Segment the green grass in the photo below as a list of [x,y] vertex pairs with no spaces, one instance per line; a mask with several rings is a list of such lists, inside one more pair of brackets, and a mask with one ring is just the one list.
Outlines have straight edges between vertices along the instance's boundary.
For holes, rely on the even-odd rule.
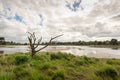
[[34,58],[31,58],[30,53],[22,53],[8,54],[1,54],[0,57],[0,80],[120,80],[120,60],[118,59],[107,59],[91,58],[84,56],[80,57],[69,54],[58,52],[59,53],[45,52],[40,52],[35,55]]

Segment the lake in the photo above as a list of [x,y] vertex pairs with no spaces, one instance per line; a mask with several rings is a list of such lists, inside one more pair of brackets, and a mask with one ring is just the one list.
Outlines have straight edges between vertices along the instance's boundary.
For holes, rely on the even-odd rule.
[[[42,51],[47,52],[64,52],[74,54],[72,55],[83,56],[84,55],[89,57],[104,58],[116,58],[120,59],[120,49],[116,50],[109,48],[99,48],[95,47],[83,46],[49,46],[43,50],[41,51],[44,52]],[[0,47],[0,52],[5,54],[9,54],[17,52],[28,52],[29,49],[28,46],[2,46],[4,47]],[[41,47],[43,46],[38,46]]]

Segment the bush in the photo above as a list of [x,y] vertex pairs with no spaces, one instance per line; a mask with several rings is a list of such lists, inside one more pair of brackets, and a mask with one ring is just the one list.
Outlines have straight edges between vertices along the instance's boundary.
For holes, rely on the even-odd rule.
[[106,68],[102,68],[96,71],[96,75],[102,77],[103,79],[109,77],[113,79],[115,79],[116,78],[118,74],[116,70],[114,68],[110,67],[104,67]]
[[50,59],[49,55],[43,54],[37,54],[34,56],[34,60],[39,60],[43,62],[49,61]]
[[0,80],[14,80],[15,78],[15,74],[12,72],[0,72]]
[[57,54],[51,54],[51,60],[61,59],[61,57]]
[[83,56],[83,58],[85,61],[89,61],[91,59],[86,56]]
[[113,65],[111,64],[120,65],[120,62],[119,61],[111,60],[107,60],[107,62],[105,63],[109,64]]
[[63,71],[60,71],[56,72],[52,78],[52,80],[64,80],[65,79],[65,75]]
[[51,68],[51,64],[50,63],[46,63],[42,65],[41,69],[43,70],[47,70],[47,69]]
[[79,60],[75,62],[75,65],[79,66],[87,64],[84,60]]
[[26,56],[16,56],[15,59],[15,64],[22,64],[28,61],[28,57]]
[[85,56],[84,56],[79,59],[75,61],[75,65],[79,66],[82,65],[88,65],[92,63],[95,63],[95,61],[91,61],[93,60]]
[[27,79],[24,80],[51,80],[49,76],[45,75],[44,74],[39,72],[40,71],[32,71],[30,76],[27,76]]
[[51,54],[51,60],[62,59],[70,60],[69,57],[73,57],[69,54],[59,52],[57,53]]
[[51,80],[49,76],[41,75],[39,76],[39,80]]
[[15,76],[17,80],[21,80],[21,79],[26,77],[30,75],[28,71],[22,67],[20,66],[21,67],[17,67],[13,70],[15,74]]

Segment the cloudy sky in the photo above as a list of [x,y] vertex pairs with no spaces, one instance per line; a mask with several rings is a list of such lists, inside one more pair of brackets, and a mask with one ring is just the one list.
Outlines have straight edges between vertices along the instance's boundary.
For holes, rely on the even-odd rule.
[[48,41],[50,38],[60,34],[63,34],[63,36],[55,40],[58,41],[76,41],[83,40],[87,41],[96,40],[108,40],[112,38],[115,38],[120,40],[120,1],[116,0],[0,0],[0,37],[4,37],[7,39],[5,40],[20,42],[27,42],[27,36],[28,36],[27,32],[36,32],[37,37],[43,36],[43,41]]

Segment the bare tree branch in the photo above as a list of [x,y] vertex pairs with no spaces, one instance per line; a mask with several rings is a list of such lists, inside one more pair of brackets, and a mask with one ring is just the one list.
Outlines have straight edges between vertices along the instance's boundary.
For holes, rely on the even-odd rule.
[[[52,41],[53,40],[61,36],[63,35],[54,36],[56,37],[51,38],[47,44],[43,47],[37,50],[36,49],[40,44],[41,40],[42,42],[42,36],[37,42],[36,44],[36,39],[35,32],[32,33],[28,32],[30,35],[31,36],[28,36],[29,43],[31,51],[31,56],[33,57],[36,53],[45,48],[49,45]],[[35,45],[36,45],[36,46],[35,47]]]
[[39,46],[41,41],[42,41],[42,36],[38,41],[38,42],[35,47],[36,48]]
[[63,35],[64,34],[60,35],[54,37],[49,40],[48,44],[47,44],[43,47],[37,50],[37,52],[47,47],[52,41],[53,40]]

